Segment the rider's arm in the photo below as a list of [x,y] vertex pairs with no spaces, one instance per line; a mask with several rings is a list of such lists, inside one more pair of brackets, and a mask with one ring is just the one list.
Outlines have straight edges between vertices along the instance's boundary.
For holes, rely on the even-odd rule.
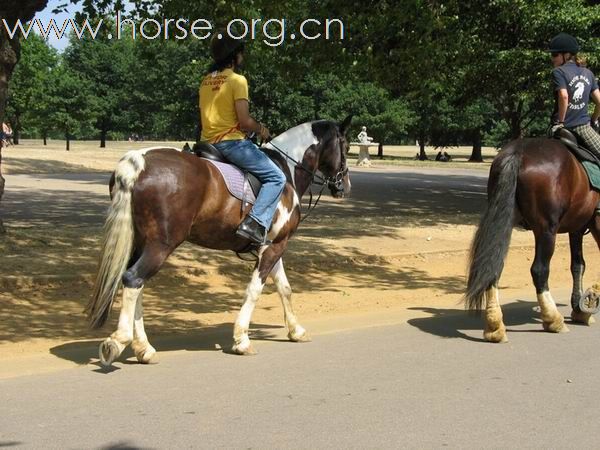
[[569,99],[567,89],[559,89],[557,93],[558,95],[558,119],[560,123],[564,123],[567,111]]
[[595,104],[594,113],[593,111],[592,118],[592,123],[596,122],[600,116],[600,91],[599,89],[595,89],[595,90],[591,92],[591,98]]
[[238,121],[243,131],[255,132],[264,138],[268,137],[269,132],[267,128],[263,125],[258,122],[251,117],[249,111],[249,101],[244,99],[240,99],[235,101],[235,108]]

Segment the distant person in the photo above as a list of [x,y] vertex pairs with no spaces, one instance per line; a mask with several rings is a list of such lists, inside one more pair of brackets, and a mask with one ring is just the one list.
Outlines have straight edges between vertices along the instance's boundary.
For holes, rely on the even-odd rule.
[[451,156],[446,152],[441,150],[437,153],[435,160],[436,161],[444,162],[448,162],[451,160]]
[[8,146],[13,144],[12,139],[13,135],[13,131],[9,124],[7,123],[2,123],[2,133],[0,134],[0,138],[3,142],[3,146],[7,147]]

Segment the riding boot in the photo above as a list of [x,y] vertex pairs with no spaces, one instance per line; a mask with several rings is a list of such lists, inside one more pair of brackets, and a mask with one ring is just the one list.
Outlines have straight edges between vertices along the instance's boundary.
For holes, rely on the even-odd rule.
[[247,215],[239,226],[236,231],[236,235],[244,238],[248,239],[254,243],[261,245],[267,244],[266,236],[267,232],[266,229],[249,215]]

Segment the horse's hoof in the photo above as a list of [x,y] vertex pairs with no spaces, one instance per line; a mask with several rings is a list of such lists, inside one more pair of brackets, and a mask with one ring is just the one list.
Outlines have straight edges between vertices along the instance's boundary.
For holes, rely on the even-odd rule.
[[560,319],[562,320],[551,322],[552,323],[544,322],[543,323],[543,327],[545,331],[555,333],[565,333],[570,331],[564,322],[563,318]]
[[117,343],[109,338],[100,344],[99,351],[99,358],[101,363],[103,367],[110,367],[114,361],[118,358],[121,352]]
[[583,313],[592,314],[596,314],[600,309],[600,296],[596,290],[590,287],[582,296],[579,301],[579,308]]
[[149,346],[149,347],[145,352],[136,354],[136,357],[138,361],[142,364],[157,364],[159,363],[159,359],[155,349],[151,346]]
[[503,327],[496,330],[484,330],[484,337],[485,341],[493,343],[507,343],[508,341],[505,328]]
[[596,322],[595,319],[592,314],[579,311],[573,310],[571,314],[571,319],[574,323],[578,323],[590,326]]
[[296,334],[288,333],[288,339],[293,342],[303,343],[307,342],[311,342],[312,340],[308,333],[304,331],[300,334]]
[[246,356],[253,356],[257,354],[259,354],[258,353],[251,344],[243,345],[239,344],[237,344],[232,347],[232,353],[239,355]]

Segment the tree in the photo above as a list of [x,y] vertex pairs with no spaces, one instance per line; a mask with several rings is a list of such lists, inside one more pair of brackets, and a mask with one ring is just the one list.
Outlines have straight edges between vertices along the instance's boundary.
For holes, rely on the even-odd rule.
[[[5,115],[6,103],[8,96],[8,85],[14,69],[20,57],[20,43],[19,36],[15,35],[11,38],[6,27],[0,27],[0,125],[5,121]],[[0,5],[0,24],[3,18],[10,29],[14,29],[18,20],[27,22],[32,19],[36,12],[40,11],[46,7],[48,0],[5,0]],[[2,142],[0,142],[0,202],[4,192],[5,180],[2,176]],[[5,232],[1,216],[0,218],[0,234]]]
[[458,65],[466,70],[462,83],[465,96],[473,99],[484,98],[494,107],[496,114],[504,120],[509,128],[507,138],[521,138],[534,123],[544,117],[549,117],[551,98],[551,88],[549,78],[551,68],[546,50],[549,39],[560,31],[566,31],[576,36],[580,41],[584,51],[591,52],[592,64],[597,64],[597,54],[600,49],[600,42],[593,34],[600,23],[600,7],[587,5],[583,0],[564,1],[560,0],[497,0],[493,2],[481,2],[474,0],[463,0],[450,3],[450,10],[460,19],[455,24],[453,32],[461,50],[457,57]]
[[53,122],[56,128],[62,132],[66,143],[66,150],[70,151],[70,141],[73,135],[77,133],[85,133],[90,131],[93,127],[96,116],[89,94],[92,90],[87,81],[81,78],[80,74],[72,70],[68,64],[67,65],[63,59],[52,73],[52,80],[53,90],[50,105],[53,112]]
[[51,87],[50,79],[50,73],[56,64],[56,51],[48,46],[44,40],[36,34],[32,34],[28,39],[23,42],[20,62],[14,70],[9,88],[9,94],[6,115],[12,126],[15,144],[19,143],[19,137],[23,124],[27,123],[31,129],[37,126],[41,129],[46,129],[47,135],[48,113],[47,109],[49,92]]

